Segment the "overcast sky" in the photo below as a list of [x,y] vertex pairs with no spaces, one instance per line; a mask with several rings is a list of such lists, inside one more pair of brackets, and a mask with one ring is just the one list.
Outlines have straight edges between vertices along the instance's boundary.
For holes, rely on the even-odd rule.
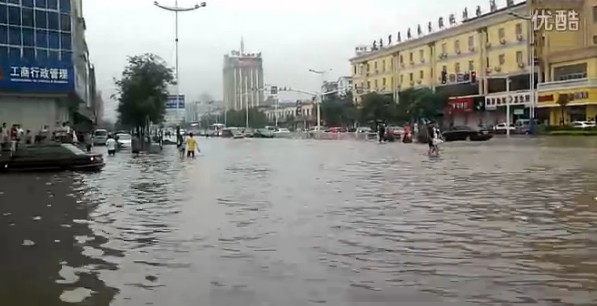
[[[222,71],[223,55],[233,49],[239,49],[241,35],[245,41],[245,50],[251,52],[261,52],[264,59],[264,77],[266,83],[313,91],[319,88],[321,78],[307,71],[311,69],[333,69],[328,77],[331,81],[342,75],[351,75],[348,59],[354,55],[354,47],[360,44],[371,44],[372,40],[382,38],[387,42],[387,36],[401,31],[404,40],[406,28],[412,27],[414,35],[417,24],[422,24],[423,29],[430,20],[436,28],[438,17],[443,16],[445,20],[450,13],[455,13],[458,21],[464,8],[468,6],[469,16],[473,15],[476,6],[480,4],[484,12],[488,11],[490,0],[467,0],[451,1],[429,0],[358,0],[207,0],[207,6],[196,11],[179,14],[180,62],[180,79],[181,93],[187,94],[187,101],[198,99],[200,94],[207,93],[218,99],[222,98]],[[87,38],[91,58],[97,70],[98,89],[102,90],[106,106],[106,117],[113,117],[116,103],[108,98],[114,91],[113,79],[119,76],[126,63],[126,56],[149,52],[158,54],[174,66],[175,53],[174,34],[174,14],[154,7],[152,0],[85,0],[83,5],[87,26]],[[179,0],[179,6],[192,6],[198,2],[190,0]],[[498,7],[505,6],[507,0],[495,0]],[[174,0],[162,0],[159,4],[174,5]]]

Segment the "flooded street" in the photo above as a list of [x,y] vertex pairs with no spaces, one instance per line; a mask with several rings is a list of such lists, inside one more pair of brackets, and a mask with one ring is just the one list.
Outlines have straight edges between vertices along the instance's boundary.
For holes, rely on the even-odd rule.
[[487,143],[451,143],[444,145],[441,158],[428,158],[425,145],[393,144],[380,145],[373,142],[266,139],[227,140],[223,139],[199,139],[203,153],[196,160],[179,160],[174,147],[166,147],[164,154],[135,157],[123,152],[109,159],[102,173],[22,174],[0,176],[0,305],[182,305],[249,306],[276,305],[449,305],[580,305],[597,305],[597,139],[572,138],[526,139],[494,139]]

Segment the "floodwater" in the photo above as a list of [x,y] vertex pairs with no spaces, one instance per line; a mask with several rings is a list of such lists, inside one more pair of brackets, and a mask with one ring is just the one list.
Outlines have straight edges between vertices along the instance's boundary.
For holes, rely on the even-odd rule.
[[441,158],[428,158],[425,145],[395,143],[379,145],[374,142],[267,139],[200,139],[203,154],[194,160],[180,160],[171,146],[161,155],[133,157],[124,152],[111,159],[102,173],[22,174],[0,176],[0,305],[14,306],[93,305],[214,305],[218,306],[305,305],[493,305],[597,305],[597,138],[555,138],[537,139],[495,139],[486,143],[445,143]]

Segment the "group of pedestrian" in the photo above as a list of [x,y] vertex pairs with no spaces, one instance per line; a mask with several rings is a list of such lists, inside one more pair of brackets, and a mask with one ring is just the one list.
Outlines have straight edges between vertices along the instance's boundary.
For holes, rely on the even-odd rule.
[[20,124],[12,124],[10,129],[5,121],[0,127],[0,154],[1,156],[3,151],[9,151],[11,157],[14,157],[17,151],[20,144],[31,144],[34,142],[34,138],[30,130],[24,130]]

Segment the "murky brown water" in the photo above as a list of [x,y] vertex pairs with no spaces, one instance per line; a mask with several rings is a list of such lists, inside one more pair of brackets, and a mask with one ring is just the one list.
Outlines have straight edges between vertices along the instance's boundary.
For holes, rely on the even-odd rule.
[[597,140],[554,138],[550,139],[498,139],[486,144],[464,143],[447,144],[440,159],[425,156],[426,146],[342,141],[201,139],[204,155],[194,160],[179,161],[172,147],[169,154],[132,158],[126,153],[109,159],[105,172],[97,174],[0,175],[0,305],[222,305],[448,305],[546,305],[597,305]]

